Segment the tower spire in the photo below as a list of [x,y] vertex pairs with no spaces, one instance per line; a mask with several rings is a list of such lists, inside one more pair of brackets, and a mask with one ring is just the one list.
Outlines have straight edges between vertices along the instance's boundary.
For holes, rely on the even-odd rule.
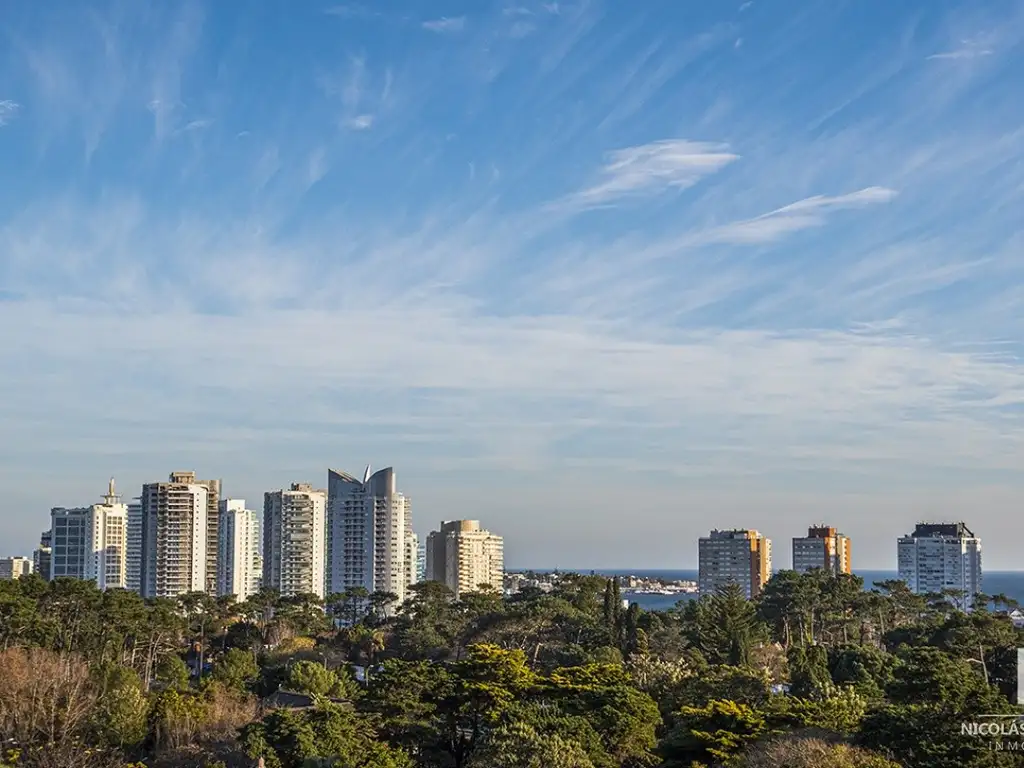
[[120,499],[116,492],[115,478],[111,477],[108,484],[108,491],[104,499],[105,504],[110,505],[118,503]]

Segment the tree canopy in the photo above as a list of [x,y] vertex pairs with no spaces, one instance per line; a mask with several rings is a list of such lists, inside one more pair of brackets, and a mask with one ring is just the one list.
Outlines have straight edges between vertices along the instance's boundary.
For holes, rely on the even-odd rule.
[[1021,754],[1003,739],[961,733],[961,724],[986,716],[1015,716],[1015,650],[1023,638],[1006,616],[981,610],[963,614],[948,602],[916,596],[896,581],[866,592],[856,577],[781,572],[751,601],[732,585],[663,613],[624,607],[617,579],[564,574],[551,591],[529,590],[505,597],[489,589],[457,598],[440,583],[417,584],[401,605],[392,594],[354,590],[322,600],[312,594],[284,598],[268,589],[241,603],[194,593],[175,600],[146,600],[126,591],[101,592],[88,582],[32,577],[0,583],[0,766],[34,768],[212,768],[248,768],[260,757],[268,768],[762,768],[996,768],[1018,764]]

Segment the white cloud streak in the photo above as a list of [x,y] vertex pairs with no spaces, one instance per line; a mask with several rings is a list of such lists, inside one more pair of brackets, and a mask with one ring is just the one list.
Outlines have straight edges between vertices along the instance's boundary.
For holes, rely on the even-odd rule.
[[360,114],[347,119],[343,122],[345,126],[353,130],[360,131],[369,129],[373,126],[374,120],[374,116],[370,114]]
[[426,30],[438,33],[452,33],[461,32],[466,26],[466,17],[462,16],[450,18],[444,17],[439,19],[426,21],[422,22],[422,27]]
[[188,132],[204,130],[213,124],[213,120],[208,118],[199,118],[201,119],[196,119],[189,122],[181,129],[181,132]]
[[771,243],[795,232],[824,225],[828,212],[849,208],[857,208],[885,203],[895,198],[896,191],[881,187],[870,187],[855,192],[833,197],[820,195],[804,199],[751,219],[731,223],[696,235],[688,240],[687,245],[724,244],[744,245]]
[[15,118],[20,109],[21,105],[11,100],[0,100],[0,127],[6,125]]
[[927,57],[930,60],[952,60],[971,59],[993,55],[993,51],[989,49],[964,48],[956,50],[934,54]]
[[600,181],[557,202],[556,207],[581,210],[610,206],[631,198],[651,196],[670,190],[684,190],[698,183],[702,178],[715,173],[740,157],[728,151],[727,145],[674,139],[621,149],[611,152],[600,172]]

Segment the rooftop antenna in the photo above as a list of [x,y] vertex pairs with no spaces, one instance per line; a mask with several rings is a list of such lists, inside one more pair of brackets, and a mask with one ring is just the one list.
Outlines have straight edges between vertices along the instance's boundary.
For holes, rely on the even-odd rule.
[[119,503],[120,499],[116,492],[115,478],[111,477],[108,484],[108,491],[103,501],[108,505]]

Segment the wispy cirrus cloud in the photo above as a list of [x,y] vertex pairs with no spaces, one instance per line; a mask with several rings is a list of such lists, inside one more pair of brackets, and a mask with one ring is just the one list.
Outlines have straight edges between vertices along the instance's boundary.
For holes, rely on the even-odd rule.
[[187,132],[200,131],[210,127],[213,123],[213,120],[209,118],[201,118],[188,121],[179,131],[187,133]]
[[339,119],[339,124],[344,128],[354,131],[367,131],[375,125],[381,112],[389,109],[392,95],[393,74],[390,68],[384,68],[383,72],[371,70],[365,56],[354,56],[349,59],[347,69],[340,75],[320,75],[319,80],[320,87],[328,97],[340,100],[342,114]]
[[359,131],[370,129],[373,125],[374,121],[374,116],[370,114],[360,114],[344,120],[344,125],[349,128]]
[[0,100],[0,127],[5,125],[15,118],[21,107],[21,105],[11,100]]
[[958,40],[946,50],[930,54],[925,58],[929,60],[965,60],[993,56],[996,52],[997,47],[1013,44],[1012,33],[1005,30],[991,30],[986,32],[972,35]]
[[443,17],[438,19],[425,21],[421,24],[422,28],[432,32],[441,33],[454,33],[463,31],[466,27],[467,21],[465,16],[451,18]]
[[862,207],[886,203],[896,197],[897,191],[881,187],[870,187],[854,192],[837,196],[815,196],[804,199],[750,219],[730,223],[693,236],[690,245],[716,244],[733,244],[737,245],[769,243],[774,242],[791,233],[823,225],[829,212],[837,210]]
[[599,172],[599,181],[558,201],[555,207],[582,210],[609,206],[632,198],[652,196],[666,191],[686,189],[738,159],[738,155],[728,152],[728,145],[672,139],[616,150],[608,154],[606,162]]
[[[508,542],[510,561],[583,558],[580,520],[595,551],[620,535],[623,503],[637,510],[637,525],[672,532],[659,555],[652,541],[617,548],[627,560],[680,564],[677,542],[702,534],[707,517],[659,513],[685,506],[786,538],[827,507],[870,552],[885,552],[922,503],[935,515],[973,509],[977,524],[1013,533],[991,562],[1014,563],[1024,441],[1024,279],[1017,212],[1024,200],[1024,107],[1005,98],[1021,35],[995,2],[954,17],[938,4],[899,5],[871,42],[819,60],[820,40],[846,41],[863,11],[824,5],[754,19],[731,4],[660,3],[644,9],[593,1],[488,0],[444,42],[422,31],[423,8],[407,0],[315,14],[243,14],[232,4],[205,4],[203,14],[98,0],[86,11],[12,22],[17,51],[0,59],[0,82],[26,84],[17,128],[0,134],[25,194],[0,196],[0,345],[19,361],[18,377],[0,377],[0,395],[10,411],[0,455],[0,486],[14,509],[78,504],[113,471],[129,488],[179,465],[218,472],[239,496],[315,476],[326,463],[393,462],[417,504],[417,526],[450,513],[471,515],[482,491],[499,500],[488,511]],[[980,66],[925,66],[927,56],[956,53],[975,29],[1007,30],[971,44],[987,60]],[[2,516],[0,538],[23,550],[35,544],[42,522]],[[252,89],[269,51],[283,63]],[[380,17],[377,36],[352,19]],[[615,206],[615,215],[572,215]],[[519,22],[537,27],[514,40]],[[97,149],[84,164],[81,145]]]
[[933,54],[928,56],[927,59],[932,60],[950,60],[973,59],[981,57],[990,56],[994,53],[993,50],[987,48],[965,47],[960,49]]

